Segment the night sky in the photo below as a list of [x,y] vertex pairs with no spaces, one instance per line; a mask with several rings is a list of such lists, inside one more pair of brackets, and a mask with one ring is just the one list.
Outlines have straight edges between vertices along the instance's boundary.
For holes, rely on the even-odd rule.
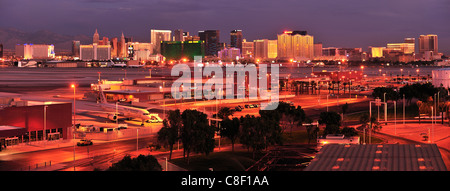
[[221,31],[221,41],[229,43],[229,32],[234,29],[243,29],[244,38],[251,40],[266,38],[271,39],[276,39],[276,34],[286,30],[305,30],[315,37],[315,42],[322,42],[324,47],[361,47],[366,51],[368,46],[384,46],[388,43],[402,42],[405,37],[414,37],[418,43],[419,34],[437,34],[439,39],[439,51],[450,55],[450,1],[446,0],[275,0],[136,0],[79,0],[75,1],[53,0],[0,0],[0,28],[14,28],[25,31],[49,30],[57,33],[72,35],[83,34],[91,36],[97,27],[101,36],[118,37],[122,31],[128,36],[133,36],[137,40],[149,42],[150,38],[150,29],[165,29],[174,30],[180,28],[195,35],[200,30],[217,29]]

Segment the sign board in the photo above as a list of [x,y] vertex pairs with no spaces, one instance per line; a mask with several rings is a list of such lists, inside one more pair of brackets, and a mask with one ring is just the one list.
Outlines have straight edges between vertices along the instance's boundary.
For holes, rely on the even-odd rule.
[[376,106],[381,106],[381,99],[375,99],[375,102]]

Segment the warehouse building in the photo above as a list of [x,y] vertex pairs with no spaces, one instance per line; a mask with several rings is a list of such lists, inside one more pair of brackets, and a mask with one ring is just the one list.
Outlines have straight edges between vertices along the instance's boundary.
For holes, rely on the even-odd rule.
[[0,142],[3,144],[10,145],[35,141],[63,139],[67,139],[70,128],[72,128],[72,103],[58,102],[49,101],[45,102],[21,100],[20,98],[0,97]]

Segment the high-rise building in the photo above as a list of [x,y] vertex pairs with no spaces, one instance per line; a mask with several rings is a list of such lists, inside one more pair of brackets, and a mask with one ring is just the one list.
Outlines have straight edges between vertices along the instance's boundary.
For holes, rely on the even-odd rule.
[[93,43],[97,43],[98,45],[99,41],[99,38],[100,40],[99,35],[97,29],[96,29],[94,34],[93,37]]
[[95,43],[88,45],[80,45],[80,60],[110,60],[111,58],[111,46],[109,45],[99,45]]
[[205,31],[199,31],[198,34],[200,38],[200,40],[204,42],[205,50],[205,56],[217,56],[217,53],[220,49],[220,31],[218,30],[207,30]]
[[118,39],[119,38],[115,37],[113,38],[112,38],[110,42],[111,50],[111,58],[115,58],[118,57]]
[[384,49],[387,49],[384,47],[369,47],[371,57],[374,58],[379,58],[383,57],[383,53]]
[[22,44],[17,44],[15,47],[15,55],[24,59],[48,59],[55,58],[54,45],[36,44],[37,45],[31,44],[26,44],[20,45]]
[[120,42],[118,44],[118,48],[117,53],[119,58],[122,58],[127,57],[127,54],[126,50],[127,52],[126,41],[123,33],[122,31]]
[[437,35],[431,34],[427,34],[429,35],[420,35],[419,40],[419,52],[422,56],[425,52],[429,51],[431,51],[435,54],[439,53],[438,52],[438,39]]
[[247,58],[253,58],[254,56],[254,42],[247,42],[246,39],[243,39],[242,46],[242,52],[241,50],[242,57]]
[[153,54],[160,54],[161,52],[161,43],[164,41],[172,41],[172,31],[170,30],[158,30],[152,29],[151,32],[150,41],[153,45],[154,51],[153,49]]
[[234,30],[230,32],[230,47],[239,48],[241,51],[242,49],[242,43],[243,37],[242,30]]
[[259,39],[261,40],[254,40],[254,58],[259,59],[273,59],[277,57],[277,40]]
[[400,52],[404,54],[414,54],[415,52],[415,38],[405,38],[403,43],[388,43],[387,46],[386,50],[389,51],[395,51]]
[[127,57],[131,59],[132,60],[144,61],[149,60],[150,56],[152,52],[153,46],[151,43],[146,43],[132,42],[128,42],[127,45]]
[[321,43],[315,43],[314,46],[314,57],[317,58],[321,57],[322,55],[323,44]]
[[75,57],[79,57],[80,55],[80,41],[73,41],[72,44],[72,56]]
[[185,35],[183,35],[184,33],[182,29],[178,29],[174,31],[174,39],[172,40],[177,41],[184,41],[183,36]]
[[195,56],[200,56],[204,57],[204,43],[201,41],[164,41],[161,45],[161,53],[166,59],[171,60],[176,60],[187,59],[193,61]]
[[286,59],[307,60],[314,58],[314,37],[306,33],[306,31],[286,31],[282,34],[278,34],[278,58],[282,59]]

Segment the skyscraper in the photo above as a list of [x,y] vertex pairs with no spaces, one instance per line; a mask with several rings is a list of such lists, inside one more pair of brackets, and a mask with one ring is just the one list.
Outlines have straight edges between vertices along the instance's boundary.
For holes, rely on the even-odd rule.
[[208,30],[204,31],[199,31],[198,33],[201,41],[204,41],[205,45],[205,56],[217,56],[217,52],[221,49],[219,49],[220,39],[220,31],[218,30]]
[[183,41],[183,35],[184,33],[182,29],[178,29],[174,31],[174,39],[172,40],[177,41]]
[[242,52],[241,50],[242,57],[247,58],[253,58],[254,52],[254,42],[247,42],[246,39],[243,39],[242,46]]
[[272,59],[277,57],[277,40],[259,39],[261,40],[254,40],[254,57],[257,59]]
[[123,32],[122,31],[120,42],[118,44],[118,48],[117,53],[119,58],[123,58],[127,56],[126,53],[126,47],[127,49],[125,39]]
[[160,54],[161,52],[161,43],[164,41],[172,41],[171,37],[172,31],[168,30],[158,30],[152,29],[151,32],[150,41],[154,48],[153,54]]
[[93,37],[93,43],[97,43],[98,45],[99,41],[99,35],[97,29],[96,29],[94,34]]
[[73,57],[79,57],[80,55],[80,41],[73,41],[72,44],[72,53]]
[[314,58],[314,37],[310,35],[307,35],[306,31],[286,31],[282,34],[278,34],[278,53],[277,57],[281,59],[295,59],[308,60]]
[[110,42],[111,48],[111,58],[115,58],[118,57],[118,39],[119,38],[115,37],[113,38],[112,38]]
[[323,44],[321,43],[317,43],[315,44],[314,45],[314,57],[317,58],[321,57],[322,56],[322,52]]
[[230,47],[239,48],[241,51],[242,49],[242,43],[243,37],[242,30],[234,30],[230,32]]
[[435,54],[439,53],[438,52],[438,39],[437,35],[431,34],[427,34],[429,35],[420,35],[419,40],[419,52],[420,54],[424,54],[427,51],[431,51]]

